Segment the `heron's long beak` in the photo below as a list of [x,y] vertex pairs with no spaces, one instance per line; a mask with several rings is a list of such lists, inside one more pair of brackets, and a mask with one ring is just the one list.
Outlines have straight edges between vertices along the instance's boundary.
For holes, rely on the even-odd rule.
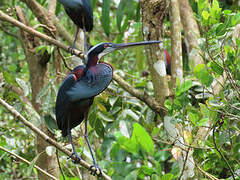
[[144,41],[140,42],[126,43],[112,44],[112,48],[115,50],[121,49],[124,48],[132,47],[137,46],[148,45],[153,44],[160,43],[163,41]]
[[138,46],[147,45],[159,43],[163,42],[161,41],[141,41],[143,42],[139,42],[125,43],[121,43],[117,44],[113,43],[109,43],[109,47],[108,47],[103,51],[99,54],[98,55],[99,60],[104,56],[116,50],[117,50],[125,48],[133,47]]

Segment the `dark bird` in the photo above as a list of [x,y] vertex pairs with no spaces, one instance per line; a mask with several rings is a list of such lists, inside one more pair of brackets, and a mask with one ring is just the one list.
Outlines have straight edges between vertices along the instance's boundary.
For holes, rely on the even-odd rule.
[[86,32],[90,32],[93,28],[93,13],[90,1],[88,0],[58,0],[64,7],[65,10],[67,14],[71,19],[77,27],[74,40],[72,45],[69,49],[71,52],[75,47],[75,45],[79,31],[79,28],[83,29],[84,35],[84,54],[87,54],[87,47],[86,36]]
[[[87,126],[88,114],[90,107],[93,103],[94,97],[102,92],[107,88],[110,83],[112,79],[113,73],[113,69],[111,65],[103,62],[98,61],[105,55],[115,50],[135,46],[153,44],[162,42],[160,41],[144,41],[146,42],[126,43],[115,44],[113,43],[101,43],[91,48],[88,52],[86,60],[86,65],[81,65],[76,67],[65,79],[61,85],[57,95],[56,106],[56,118],[58,127],[62,132],[62,136],[68,136],[69,140],[71,143],[74,155],[80,160],[80,158],[75,150],[74,144],[72,140],[71,129],[77,126],[85,119],[85,133],[84,137],[90,150],[94,165],[90,167],[91,174],[95,175],[98,169],[101,174],[101,170],[99,169],[93,154],[88,138]],[[95,167],[95,170],[92,168]]]

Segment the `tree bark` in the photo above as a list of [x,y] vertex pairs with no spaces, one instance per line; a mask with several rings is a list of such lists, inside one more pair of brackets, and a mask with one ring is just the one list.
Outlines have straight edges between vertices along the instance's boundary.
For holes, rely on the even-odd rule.
[[183,72],[182,53],[181,33],[181,25],[180,16],[179,1],[177,0],[171,0],[170,12],[171,30],[171,48],[172,52],[171,63],[171,80],[172,90],[175,86],[176,88],[176,81],[178,77],[179,79],[182,84],[183,80]]
[[193,11],[189,3],[189,0],[179,0],[180,6],[180,10],[181,20],[183,27],[186,40],[188,48],[189,60],[190,67],[193,71],[193,69],[196,65],[204,63],[204,61],[203,60],[199,54],[200,52],[196,49],[198,46],[198,41],[200,37],[200,33],[198,25],[194,17]]
[[[168,4],[166,0],[140,0],[141,12],[142,10],[143,34],[144,40],[157,40],[162,39],[162,31],[163,21],[165,16],[165,12],[167,11]],[[166,97],[169,95],[169,91],[167,81],[165,64],[163,58],[163,45],[161,44],[159,45],[153,45],[150,47],[146,48],[148,63],[149,70],[152,78],[154,93],[156,99],[160,105],[163,105]]]
[[[27,62],[30,75],[30,80],[32,92],[32,102],[33,106],[38,113],[41,107],[41,104],[36,102],[36,100],[37,96],[42,89],[46,84],[48,80],[48,71],[47,64],[50,58],[50,55],[46,52],[42,54],[38,53],[36,53],[36,49],[34,49],[40,45],[40,40],[37,38],[21,30],[21,41],[24,52],[26,56],[26,60]],[[58,177],[58,169],[56,165],[57,164],[56,155],[54,155],[50,157],[45,153],[43,153],[37,161],[37,165],[48,172],[49,173],[56,177]],[[38,153],[40,153],[44,152],[46,148],[46,147],[50,145],[43,139],[38,135],[36,137],[36,145]],[[27,25],[28,25],[28,23],[26,19],[22,10],[18,7],[16,7],[16,13],[19,21]],[[41,123],[41,128],[46,134],[52,138],[53,138],[53,136],[47,129],[47,128],[44,123]],[[43,172],[38,171],[38,178],[42,180],[43,179],[49,179],[49,177],[42,173]]]

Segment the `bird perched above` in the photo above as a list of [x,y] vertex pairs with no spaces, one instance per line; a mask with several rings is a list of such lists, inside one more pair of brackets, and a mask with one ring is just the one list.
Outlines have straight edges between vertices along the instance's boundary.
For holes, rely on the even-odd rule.
[[65,10],[67,14],[71,19],[77,27],[74,40],[72,46],[70,47],[70,51],[72,51],[75,47],[75,45],[79,31],[79,28],[83,29],[84,35],[84,52],[85,56],[87,54],[87,50],[86,33],[92,31],[93,27],[93,13],[90,1],[88,0],[58,0],[64,7]]
[[101,171],[98,166],[94,157],[88,138],[87,126],[88,114],[90,107],[93,103],[94,97],[102,92],[107,88],[110,83],[112,79],[113,73],[113,69],[111,65],[103,62],[100,63],[99,60],[105,55],[115,50],[136,46],[160,43],[162,41],[145,41],[143,42],[113,44],[115,43],[101,43],[93,47],[88,51],[86,60],[87,60],[86,65],[82,65],[78,66],[67,76],[63,82],[60,87],[57,95],[56,106],[56,118],[58,127],[62,132],[62,136],[68,136],[69,140],[71,143],[74,155],[81,161],[80,155],[79,157],[76,151],[74,144],[72,140],[71,129],[77,126],[85,119],[85,134],[84,136],[90,150],[94,165],[90,167],[91,174],[95,175],[96,173],[101,174]]

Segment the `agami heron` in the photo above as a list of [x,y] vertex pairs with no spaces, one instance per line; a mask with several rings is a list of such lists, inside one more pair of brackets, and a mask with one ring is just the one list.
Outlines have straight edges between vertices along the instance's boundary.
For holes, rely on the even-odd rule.
[[[143,41],[145,42],[127,43],[122,43],[118,44],[112,43],[101,43],[93,47],[88,51],[86,60],[87,60],[86,65],[82,65],[78,66],[67,76],[63,82],[60,87],[57,95],[56,106],[56,116],[57,124],[60,130],[62,130],[62,135],[68,137],[73,149],[73,153],[79,160],[81,159],[76,152],[74,144],[72,140],[71,129],[77,126],[85,119],[85,134],[84,136],[90,151],[94,164],[90,167],[91,174],[95,175],[97,171],[101,172],[97,164],[90,145],[88,138],[87,126],[88,114],[90,107],[93,103],[94,97],[102,92],[107,88],[110,83],[112,79],[113,73],[113,69],[111,65],[103,62],[98,61],[105,55],[115,50],[136,46],[152,44],[160,43],[162,41]],[[92,168],[95,167],[95,170]]]
[[79,31],[79,28],[83,29],[84,35],[84,54],[88,53],[87,52],[87,51],[86,32],[90,32],[93,28],[93,13],[90,1],[88,0],[58,0],[64,7],[65,10],[67,14],[71,19],[77,27],[74,40],[72,46],[70,47],[70,51],[72,51],[75,47],[75,45]]

